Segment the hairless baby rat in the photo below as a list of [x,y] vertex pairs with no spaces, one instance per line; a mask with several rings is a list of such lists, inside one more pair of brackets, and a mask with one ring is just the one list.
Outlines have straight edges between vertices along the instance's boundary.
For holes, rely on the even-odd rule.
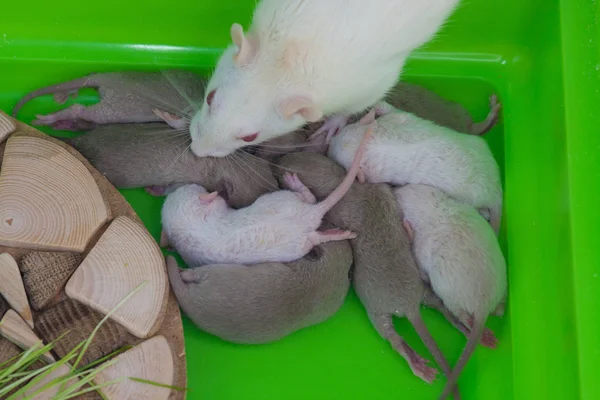
[[395,189],[398,204],[404,212],[404,224],[413,241],[413,250],[418,263],[430,283],[433,290],[440,298],[448,309],[463,323],[473,328],[463,352],[448,379],[447,385],[442,395],[442,399],[447,396],[454,385],[481,337],[487,317],[502,303],[507,290],[506,263],[496,237],[488,223],[470,206],[454,199],[435,187],[411,184]]
[[409,54],[432,37],[451,13],[459,0],[383,0],[370,7],[360,0],[262,0],[255,9],[251,26],[246,35],[240,24],[233,24],[230,32],[233,43],[222,55],[208,85],[205,100],[193,119],[190,128],[193,152],[200,156],[224,156],[249,143],[259,143],[293,131],[308,122],[318,121],[324,116],[336,115],[320,129],[330,134],[346,122],[346,116],[364,110],[382,99],[387,91],[395,84]]
[[[491,225],[498,234],[500,227],[502,208],[502,189],[499,168],[488,146],[483,138],[472,135],[465,135],[403,111],[395,110],[380,117],[361,163],[361,175],[371,183],[385,182],[398,185],[413,183],[428,184],[439,188],[455,198],[481,210],[482,214],[489,211]],[[332,138],[328,151],[328,155],[346,168],[349,166],[361,137],[369,125],[372,113],[358,122],[347,126]]]
[[[395,330],[392,323],[392,316],[405,317],[411,322],[421,339],[433,355],[445,374],[450,374],[450,367],[429,332],[421,317],[420,305],[426,298],[427,290],[411,252],[409,239],[398,219],[401,218],[392,189],[387,184],[354,184],[343,199],[326,214],[325,219],[336,226],[340,226],[357,233],[357,237],[351,240],[355,265],[353,281],[357,293],[366,309],[370,319],[380,335],[390,342],[393,348],[405,358],[414,373],[427,382],[431,382],[435,379],[437,371],[427,365],[427,361],[408,345]],[[328,196],[344,177],[344,170],[333,161],[320,154],[304,152],[288,154],[282,157],[280,161],[281,168],[296,170],[300,178],[319,199]],[[433,306],[443,307],[439,302]]]
[[230,205],[237,208],[251,205],[260,195],[279,189],[268,162],[242,153],[235,153],[225,158],[198,158],[189,149],[189,136],[183,132],[174,131],[164,123],[105,125],[71,139],[63,139],[80,152],[113,184],[119,188],[151,187],[155,194],[164,194],[165,186],[198,183],[212,191],[225,192]]
[[353,164],[339,186],[324,200],[318,203],[313,195],[294,174],[286,173],[285,184],[292,190],[282,190],[260,196],[251,206],[237,210],[231,210],[217,192],[209,193],[199,185],[187,185],[179,188],[167,196],[162,212],[163,230],[168,240],[179,253],[188,265],[194,265],[216,263],[229,263],[252,264],[271,261],[282,262],[294,261],[304,256],[316,245],[330,241],[350,239],[356,236],[353,232],[336,229],[317,231],[322,222],[323,216],[341,199],[351,186],[358,172],[360,160],[370,136],[371,130],[367,130],[357,150]]
[[416,84],[405,82],[399,82],[395,87],[391,89],[385,99],[390,105],[396,108],[416,115],[421,118],[432,121],[439,125],[452,129],[458,132],[476,135],[482,135],[488,132],[497,122],[501,105],[498,103],[496,94],[491,95],[490,100],[490,110],[486,118],[482,121],[475,123],[469,113],[461,104],[447,100],[436,93],[421,86]]
[[171,285],[181,307],[198,327],[225,340],[238,343],[251,344],[265,343],[277,340],[295,331],[324,321],[336,313],[343,303],[350,283],[348,274],[352,263],[352,252],[348,241],[322,243],[301,259],[286,264],[274,262],[251,265],[209,265],[183,270],[179,269],[174,258],[169,257],[167,264]]
[[53,93],[56,101],[62,104],[67,100],[70,94],[76,94],[81,88],[97,88],[100,96],[100,102],[88,107],[78,104],[48,115],[39,115],[31,124],[38,125],[48,125],[60,130],[79,130],[92,128],[97,124],[158,122],[166,119],[159,112],[166,112],[187,118],[203,100],[206,81],[198,75],[188,71],[174,69],[158,72],[123,71],[119,72],[95,73],[71,81],[58,84],[33,91],[20,100],[13,110],[13,116],[16,116],[21,107],[33,98]]

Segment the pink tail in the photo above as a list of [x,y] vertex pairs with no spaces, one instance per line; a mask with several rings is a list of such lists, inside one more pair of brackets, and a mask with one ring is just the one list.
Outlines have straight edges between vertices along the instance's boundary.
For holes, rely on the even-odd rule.
[[367,147],[367,143],[372,133],[374,126],[376,126],[376,122],[373,122],[373,126],[369,127],[362,140],[357,150],[352,164],[346,176],[339,186],[324,200],[318,204],[323,214],[327,213],[348,191],[358,175],[361,161]]
[[444,400],[455,387],[459,377],[474,351],[480,341],[485,325],[485,318],[474,317],[471,333],[468,338],[466,346],[448,378],[446,385],[440,397],[440,400]]

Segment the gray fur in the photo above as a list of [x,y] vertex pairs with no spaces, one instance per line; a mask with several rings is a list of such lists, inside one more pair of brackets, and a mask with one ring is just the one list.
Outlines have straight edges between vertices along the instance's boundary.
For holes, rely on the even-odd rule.
[[327,242],[318,246],[302,259],[288,263],[266,263],[249,266],[241,265],[210,265],[184,270],[179,268],[175,259],[169,256],[167,264],[171,285],[181,307],[197,326],[203,330],[231,342],[249,344],[260,344],[278,340],[300,329],[323,322],[336,313],[343,303],[350,284],[348,275],[352,262],[352,252],[348,241]]
[[434,122],[439,125],[444,126],[459,132],[477,135],[482,135],[489,131],[497,122],[500,106],[495,95],[492,95],[490,99],[490,111],[487,117],[482,121],[475,123],[472,117],[469,113],[461,104],[447,100],[432,91],[418,85],[406,82],[399,82],[395,87],[391,89],[385,100],[394,107],[404,111],[412,113],[420,117]]
[[[391,322],[392,315],[409,319],[446,374],[450,373],[450,368],[422,322],[420,311],[420,303],[424,300],[427,289],[420,276],[418,267],[412,255],[408,237],[401,224],[401,213],[397,206],[394,194],[390,186],[385,184],[354,184],[347,194],[326,214],[325,220],[342,229],[350,229],[359,236],[351,240],[354,254],[355,267],[353,277],[354,287],[373,324],[382,336],[388,340],[397,351],[401,352],[400,347],[404,345],[403,340],[395,331]],[[281,158],[280,163],[282,167],[296,171],[301,180],[319,200],[325,197],[338,186],[345,175],[344,169],[333,161],[320,154],[304,152],[289,154]]]
[[152,186],[167,186],[176,184],[197,183],[212,191],[226,192],[226,198],[231,206],[236,208],[250,205],[262,194],[279,189],[277,183],[267,162],[242,153],[238,153],[225,158],[198,158],[188,149],[189,139],[188,135],[173,130],[164,123],[105,125],[66,141],[81,153],[114,185],[119,188],[132,188]]
[[33,98],[48,94],[54,94],[57,101],[62,104],[70,94],[76,94],[80,88],[98,88],[100,102],[87,107],[77,104],[52,114],[38,117],[32,124],[53,126],[57,129],[72,130],[87,126],[85,123],[100,124],[157,122],[162,120],[153,113],[154,107],[186,118],[197,110],[203,99],[206,81],[198,75],[185,70],[167,70],[160,72],[150,72],[130,71],[99,73],[93,73],[81,78],[36,90],[23,97],[12,111],[15,117],[22,106]]

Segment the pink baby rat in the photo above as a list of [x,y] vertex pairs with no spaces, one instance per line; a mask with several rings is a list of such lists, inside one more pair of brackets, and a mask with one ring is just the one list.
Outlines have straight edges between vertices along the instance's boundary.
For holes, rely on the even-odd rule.
[[412,51],[431,39],[454,9],[459,0],[381,0],[370,5],[360,0],[263,0],[256,6],[251,27],[245,35],[239,23],[231,26],[232,45],[223,53],[207,87],[207,94],[200,110],[193,118],[190,128],[193,152],[199,156],[224,156],[249,143],[259,143],[293,131],[308,122],[318,121],[324,116],[334,116],[320,129],[331,134],[346,121],[348,115],[362,111],[379,101],[397,81],[407,58]]
[[[491,224],[497,234],[500,228],[502,209],[502,189],[499,168],[486,142],[480,137],[460,133],[400,110],[395,110],[377,119],[377,124],[361,162],[361,174],[368,182],[375,183],[385,182],[397,185],[412,183],[428,184],[440,188],[451,196],[476,208],[484,215],[489,214]],[[369,117],[374,117],[371,113],[360,121],[346,127],[332,138],[328,151],[328,155],[346,168],[350,165],[359,142],[368,126]]]
[[487,317],[503,304],[507,291],[506,263],[496,237],[490,226],[474,208],[454,199],[435,187],[410,184],[394,190],[398,203],[404,214],[404,224],[413,242],[413,251],[421,270],[426,276],[433,290],[441,299],[446,307],[464,324],[472,329],[466,346],[452,372],[442,395],[442,400],[450,393],[460,374],[481,338]]
[[230,209],[226,203],[216,192],[208,193],[200,185],[187,185],[179,188],[167,196],[162,212],[163,230],[169,241],[180,254],[188,265],[198,265],[220,263],[250,264],[270,261],[287,262],[296,260],[304,256],[316,245],[334,240],[343,240],[355,237],[354,233],[337,229],[317,231],[322,222],[323,217],[347,192],[355,179],[359,168],[359,164],[371,131],[367,130],[357,150],[355,160],[341,184],[322,202],[317,203],[315,197],[294,174],[287,173],[284,181],[291,190],[283,190],[261,196],[251,206],[237,210]]
[[34,98],[53,93],[56,101],[62,104],[68,99],[69,95],[76,95],[81,88],[97,88],[101,102],[90,106],[78,104],[48,115],[38,115],[32,125],[47,125],[60,130],[83,130],[92,129],[99,124],[161,122],[172,113],[189,121],[188,116],[196,110],[198,104],[202,103],[206,81],[198,75],[189,71],[173,69],[159,72],[125,71],[117,72],[95,73],[70,81],[35,90],[23,97],[12,110],[15,117],[23,105]]

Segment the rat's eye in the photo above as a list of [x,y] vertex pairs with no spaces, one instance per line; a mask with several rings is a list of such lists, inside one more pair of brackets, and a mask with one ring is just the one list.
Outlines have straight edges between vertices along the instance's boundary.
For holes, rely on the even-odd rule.
[[216,90],[212,90],[208,95],[206,99],[206,102],[208,106],[211,106],[211,104],[216,93]]
[[258,136],[258,132],[256,133],[255,133],[241,137],[240,139],[246,142],[252,142],[256,140]]

